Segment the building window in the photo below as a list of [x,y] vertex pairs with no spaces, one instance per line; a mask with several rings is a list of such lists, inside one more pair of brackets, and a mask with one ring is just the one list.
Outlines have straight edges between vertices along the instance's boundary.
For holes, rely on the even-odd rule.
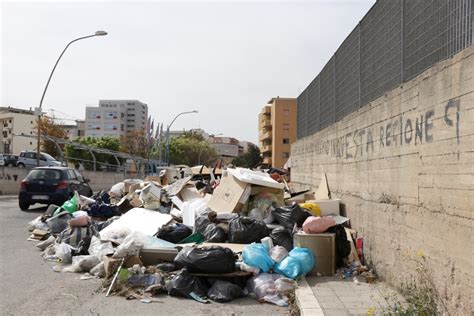
[[284,123],[283,126],[283,130],[289,130],[289,123]]
[[290,154],[287,152],[283,152],[282,154],[282,158],[285,159],[289,158]]
[[112,130],[116,130],[118,129],[117,125],[113,124],[106,124],[104,128],[104,129],[108,131]]
[[[10,118],[9,123],[12,123],[12,120]],[[31,123],[32,123],[32,122],[31,121]]]
[[33,121],[30,121],[31,124],[33,124]]
[[283,138],[283,144],[289,144],[289,138]]
[[105,119],[117,119],[118,117],[118,112],[116,111],[109,111],[111,112],[106,112],[105,115]]
[[30,145],[32,145],[32,142],[30,142]]
[[100,119],[101,117],[101,112],[99,111],[91,111],[87,113],[87,118],[92,119]]
[[284,109],[283,112],[284,117],[285,116],[289,116],[289,109]]

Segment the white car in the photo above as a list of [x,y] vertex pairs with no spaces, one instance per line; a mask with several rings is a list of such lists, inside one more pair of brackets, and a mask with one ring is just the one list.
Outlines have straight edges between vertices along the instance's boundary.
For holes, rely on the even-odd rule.
[[[17,167],[21,168],[30,167],[36,167],[37,165],[37,152],[35,151],[22,151],[19,156],[17,163]],[[61,162],[56,160],[56,159],[49,155],[49,154],[41,152],[40,155],[40,166],[61,166]]]

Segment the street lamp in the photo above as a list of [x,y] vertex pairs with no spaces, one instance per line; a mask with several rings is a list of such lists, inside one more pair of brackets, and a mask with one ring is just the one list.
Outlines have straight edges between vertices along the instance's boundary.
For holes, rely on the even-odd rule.
[[198,113],[197,109],[192,111],[188,111],[177,114],[171,122],[167,127],[166,138],[166,148],[165,159],[166,163],[169,167],[170,164],[169,158],[169,136],[170,128],[176,119],[180,116],[186,114],[194,113]]
[[40,163],[40,129],[42,110],[42,106],[43,100],[51,79],[54,72],[60,60],[67,49],[71,44],[75,42],[80,40],[98,36],[103,36],[107,35],[107,32],[103,31],[97,31],[92,35],[90,35],[82,37],[77,38],[68,43],[60,55],[55,64],[50,74],[42,95],[38,110],[37,111],[38,117],[37,144],[37,164],[39,167]]

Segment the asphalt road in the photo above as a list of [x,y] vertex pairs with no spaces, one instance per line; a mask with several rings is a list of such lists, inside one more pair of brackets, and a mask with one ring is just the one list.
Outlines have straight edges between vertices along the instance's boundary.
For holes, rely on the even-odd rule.
[[164,295],[158,297],[159,301],[148,304],[142,303],[136,300],[129,301],[121,297],[105,297],[105,294],[97,292],[102,280],[79,280],[80,274],[59,273],[52,271],[53,263],[42,261],[41,252],[35,248],[36,242],[27,241],[29,234],[26,227],[28,222],[45,212],[45,207],[33,208],[27,212],[22,212],[18,207],[18,202],[16,198],[7,198],[0,196],[0,315],[158,315],[288,315],[288,309],[269,304],[260,304],[252,298],[242,298],[229,303],[221,304],[217,303],[205,304],[199,303],[189,299],[172,297]]

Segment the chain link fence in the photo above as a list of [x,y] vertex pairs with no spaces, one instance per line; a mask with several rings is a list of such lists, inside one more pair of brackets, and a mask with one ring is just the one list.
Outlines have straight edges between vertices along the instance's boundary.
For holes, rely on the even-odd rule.
[[297,114],[297,139],[313,134],[334,123],[404,82],[408,81],[436,63],[457,53],[473,43],[474,0],[378,0],[356,27],[344,41],[319,74],[297,98],[298,109]]

